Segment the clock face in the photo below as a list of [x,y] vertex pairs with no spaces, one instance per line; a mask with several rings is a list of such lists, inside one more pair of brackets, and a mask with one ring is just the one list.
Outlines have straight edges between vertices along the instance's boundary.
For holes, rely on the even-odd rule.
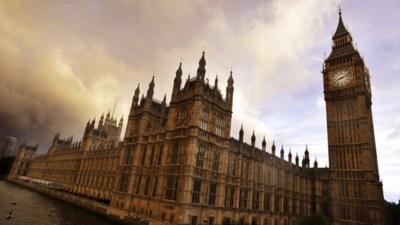
[[337,71],[336,71],[331,75],[331,79],[330,81],[332,86],[337,87],[342,87],[346,86],[353,80],[353,76],[350,69],[342,69]]

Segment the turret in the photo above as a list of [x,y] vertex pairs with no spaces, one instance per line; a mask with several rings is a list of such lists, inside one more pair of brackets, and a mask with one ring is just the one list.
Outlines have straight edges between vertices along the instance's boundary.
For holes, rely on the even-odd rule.
[[[60,135],[59,133],[56,133],[53,139],[53,144],[56,144],[58,142]],[[88,123],[89,123],[89,122],[88,121]]]
[[314,163],[314,168],[317,168],[318,167],[318,163],[316,157]]
[[203,51],[201,59],[199,61],[199,66],[197,70],[197,79],[202,80],[200,81],[204,81],[206,70],[205,68],[206,64],[205,56],[205,52]]
[[251,139],[251,146],[254,147],[255,147],[255,143],[256,139],[254,131],[253,132]]
[[179,93],[182,81],[182,72],[183,74],[182,70],[181,65],[182,67],[182,63],[180,63],[178,68],[176,72],[176,75],[174,81],[173,90],[172,95],[177,95],[175,94]]
[[146,98],[148,99],[152,99],[154,94],[154,85],[155,87],[154,81],[154,77],[153,75],[151,82],[149,83],[149,87],[148,89]]
[[92,121],[92,124],[91,122],[90,126],[92,129],[95,127],[95,117]]
[[239,132],[239,140],[242,144],[243,140],[244,133],[243,129],[243,125],[241,125],[241,128]]
[[297,167],[298,165],[299,167],[299,160],[298,153],[296,153],[295,162]]
[[104,113],[102,113],[102,114],[99,121],[98,127],[102,126],[104,123]]
[[280,156],[283,160],[284,156],[284,153],[283,144],[281,147],[280,154]]
[[288,159],[291,164],[292,162],[292,156],[291,149],[289,149]]
[[265,151],[266,151],[266,143],[265,136],[263,137],[262,146],[262,150]]
[[233,98],[234,86],[233,88],[234,81],[232,75],[232,71],[230,71],[230,75],[228,79],[226,90],[226,98],[225,100],[226,102],[230,107],[232,110]]
[[274,140],[273,143],[271,147],[271,151],[272,155],[276,156],[275,155],[275,152],[276,148]]
[[135,107],[139,106],[138,105],[140,92],[140,83],[138,83],[138,85],[136,89],[135,90],[134,95],[132,101],[132,103],[130,111],[130,115],[133,115]]
[[306,144],[305,157],[305,163],[308,168],[310,165],[310,161],[308,147]]
[[109,110],[106,116],[105,122],[108,123],[109,123],[111,118],[110,117],[110,112]]
[[123,124],[123,116],[121,116],[118,127],[121,128],[122,128]]

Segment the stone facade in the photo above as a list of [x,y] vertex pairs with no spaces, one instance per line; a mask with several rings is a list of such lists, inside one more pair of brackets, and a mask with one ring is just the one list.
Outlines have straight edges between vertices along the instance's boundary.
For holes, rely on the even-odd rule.
[[[295,224],[301,217],[318,213],[327,215],[336,224],[382,224],[382,187],[379,181],[370,102],[369,75],[365,79],[359,74],[367,74],[362,60],[352,46],[350,35],[343,30],[344,26],[341,17],[331,56],[326,60],[323,73],[327,107],[330,168],[319,168],[317,161],[311,165],[307,146],[301,163],[299,157],[283,149],[277,150],[274,142],[268,151],[265,138],[261,142],[261,149],[255,146],[256,138],[253,132],[250,145],[243,141],[244,131],[240,130],[238,140],[231,137],[232,108],[234,92],[234,80],[231,72],[225,88],[224,98],[221,92],[218,77],[211,86],[206,78],[206,62],[204,52],[199,62],[196,76],[183,81],[181,63],[176,71],[171,99],[168,105],[165,96],[162,102],[154,98],[154,76],[149,84],[146,95],[140,96],[139,85],[135,90],[125,132],[125,136],[121,142],[122,118],[119,123],[108,113],[106,117],[102,116],[97,127],[94,120],[88,122],[82,139],[74,143],[72,137],[62,140],[57,133],[47,155],[34,158],[27,171],[28,176],[58,182],[65,190],[109,203],[107,213],[124,218],[140,218],[148,220],[152,224],[245,224],[278,225]],[[356,72],[355,88],[349,83],[338,88],[328,85],[336,73],[339,63],[346,64]],[[342,83],[340,76],[336,82]],[[352,57],[355,62],[346,60]],[[16,169],[21,164],[15,164]]]

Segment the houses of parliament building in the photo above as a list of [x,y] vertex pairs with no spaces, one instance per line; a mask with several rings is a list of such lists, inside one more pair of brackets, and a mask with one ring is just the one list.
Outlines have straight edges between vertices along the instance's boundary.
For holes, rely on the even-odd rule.
[[[351,35],[344,25],[339,12],[339,23],[333,38],[332,51],[325,61],[322,73],[326,107],[329,157],[329,168],[319,168],[317,161],[311,162],[307,147],[301,158],[282,148],[276,148],[274,143],[267,149],[266,140],[257,140],[253,132],[250,144],[244,142],[244,133],[242,128],[237,138],[231,137],[232,108],[234,95],[234,80],[231,72],[226,84],[224,97],[220,90],[221,85],[217,78],[212,85],[206,81],[206,62],[204,51],[199,62],[196,76],[183,79],[181,64],[177,70],[173,83],[172,95],[169,104],[165,98],[160,101],[154,98],[154,76],[149,84],[146,94],[141,97],[139,85],[135,90],[126,127],[125,137],[121,140],[123,119],[118,120],[109,114],[102,115],[97,124],[94,119],[87,123],[81,140],[75,141],[71,137],[63,139],[57,133],[46,155],[34,155],[36,148],[26,145],[20,146],[9,179],[25,176],[55,182],[68,192],[105,202],[108,206],[107,213],[124,219],[135,218],[146,219],[150,224],[209,225],[247,224],[256,225],[294,225],[305,215],[324,214],[336,225],[379,225],[384,223],[382,182],[380,182],[371,109],[371,88],[369,71],[358,51],[354,48]],[[261,142],[261,149],[256,147],[256,140]]]

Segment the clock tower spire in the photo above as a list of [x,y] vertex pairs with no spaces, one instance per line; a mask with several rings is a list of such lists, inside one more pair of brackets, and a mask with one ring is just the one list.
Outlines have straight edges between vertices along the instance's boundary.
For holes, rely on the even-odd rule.
[[343,22],[341,10],[339,10],[339,22],[335,33],[332,38],[332,50],[329,56],[325,61],[323,70],[324,94],[326,105],[329,160],[330,167],[332,202],[332,217],[334,225],[355,224],[366,225],[383,224],[383,192],[379,176],[371,106],[371,96],[369,71],[358,51],[354,48],[351,35]]

